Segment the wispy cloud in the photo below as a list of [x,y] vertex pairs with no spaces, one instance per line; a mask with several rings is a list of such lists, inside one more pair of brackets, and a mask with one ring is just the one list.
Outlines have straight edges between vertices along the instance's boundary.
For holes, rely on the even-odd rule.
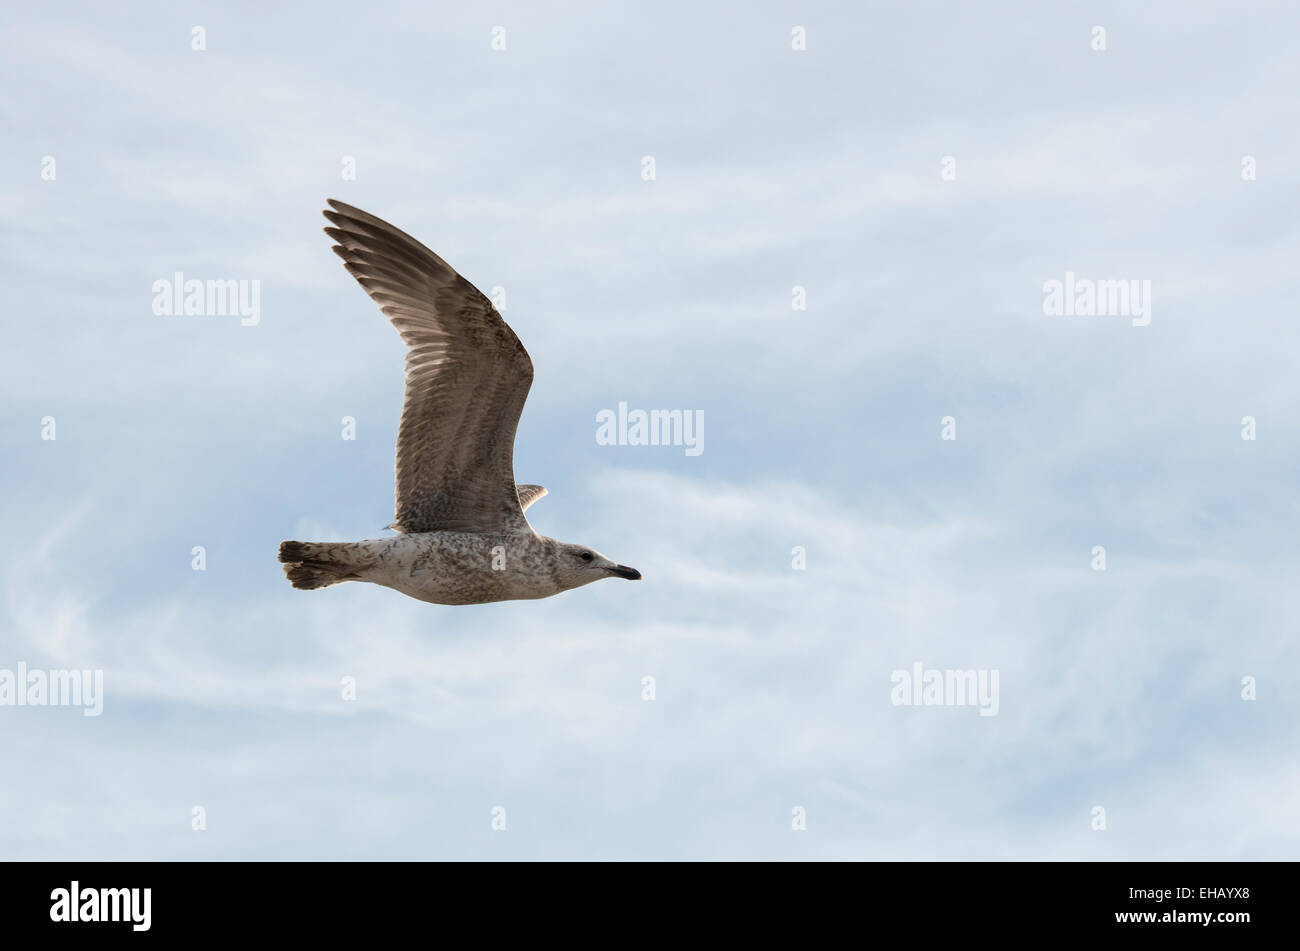
[[[125,20],[102,10],[7,9],[0,74],[14,91],[0,107],[13,147],[0,158],[7,345],[0,354],[3,521],[0,669],[20,662],[105,670],[105,715],[0,706],[0,756],[34,767],[0,786],[0,851],[18,857],[542,856],[1004,858],[1286,858],[1298,842],[1283,750],[1296,710],[1293,382],[1296,130],[1278,121],[1297,74],[1286,8],[1226,19],[1213,4],[1099,8],[1088,19],[1048,7],[785,11],[541,9],[508,3],[492,16],[397,3],[337,25],[245,5],[204,12],[208,50],[190,49],[190,25],[157,4]],[[318,211],[326,195],[362,204],[419,236],[486,290],[499,285],[538,372],[520,430],[516,473],[552,490],[529,514],[540,532],[593,545],[644,571],[641,585],[594,585],[547,601],[443,610],[360,584],[305,594],[285,585],[273,555],[280,539],[373,537],[391,518],[392,453],[401,389],[401,342],[329,254]],[[1066,273],[1151,281],[1151,325],[1044,315],[1041,285]],[[618,404],[697,408],[709,421],[706,452],[596,444],[595,411]],[[890,672],[913,665],[1000,671],[999,714],[890,704]],[[150,284],[177,271],[202,279],[261,281],[261,322],[154,316]],[[790,51],[791,16],[808,20],[809,50]],[[1110,30],[1105,54],[1087,47],[1094,17]],[[509,51],[490,50],[494,22],[507,24]],[[509,832],[490,831],[492,806],[508,808]],[[190,830],[193,806],[208,808],[208,831]],[[808,831],[790,831],[792,807],[807,808]]]

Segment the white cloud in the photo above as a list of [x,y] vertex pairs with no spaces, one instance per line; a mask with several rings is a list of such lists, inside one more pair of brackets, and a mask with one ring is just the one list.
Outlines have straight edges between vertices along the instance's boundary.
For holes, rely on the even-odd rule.
[[[386,18],[351,18],[347,32],[285,12],[208,11],[209,51],[196,55],[171,16],[16,12],[0,74],[18,91],[0,106],[14,146],[0,159],[8,313],[0,386],[6,400],[1,668],[18,660],[106,669],[104,717],[1,708],[0,756],[41,766],[0,787],[0,852],[21,857],[520,855],[785,857],[1285,857],[1295,849],[1295,810],[1269,793],[1295,782],[1276,757],[1295,714],[1293,494],[1296,337],[1292,325],[1294,127],[1276,121],[1297,71],[1279,15],[1224,20],[1208,6],[1180,7],[1177,33],[1149,11],[1125,10],[1106,56],[1092,56],[1071,18],[1037,4],[1003,14],[821,13],[804,59],[791,58],[785,13],[661,10],[557,16],[510,8],[511,53],[493,58],[480,17],[411,6],[395,34]],[[390,515],[391,446],[401,388],[399,340],[330,255],[317,210],[327,195],[369,207],[431,244],[481,286],[507,286],[510,318],[539,367],[521,435],[520,476],[551,486],[533,521],[543,532],[590,543],[645,572],[642,584],[604,583],[543,602],[442,610],[359,584],[309,594],[288,589],[273,556],[279,538],[375,535]],[[591,414],[619,400],[705,410],[709,451],[697,460],[593,446]],[[1043,317],[1040,284],[1067,271],[1154,281],[1153,324],[1141,329]],[[153,317],[150,283],[179,269],[193,276],[261,279],[264,322],[256,328]],[[1000,715],[889,706],[889,672],[911,663],[1001,670]],[[490,837],[488,808],[510,806],[510,838]],[[210,833],[188,831],[192,804],[210,806]],[[37,442],[36,420],[58,416],[59,442]],[[809,807],[809,833],[789,832],[792,805]],[[939,417],[958,416],[960,440],[940,443]],[[209,546],[208,571],[188,571],[190,546]],[[1108,806],[1110,830],[1088,830],[1091,805]],[[1110,570],[1088,570],[1093,544],[1108,545]],[[57,156],[59,180],[39,181],[38,158]],[[1238,179],[1244,153],[1259,157],[1259,181]],[[359,418],[357,442],[337,439],[343,414]],[[1237,437],[1245,414],[1259,417],[1258,443]],[[637,176],[645,153],[660,160],[656,183]],[[358,156],[358,181],[340,181],[343,154]],[[958,181],[938,179],[944,154],[957,155]],[[809,310],[789,309],[793,284],[808,287]],[[1258,701],[1237,697],[1246,674],[1259,677]],[[343,676],[358,678],[356,703],[339,699]],[[808,571],[790,570],[793,546],[807,548]],[[648,674],[660,699],[638,699]]]
[[[1239,712],[1233,642],[1209,630],[1161,640],[1142,625],[1164,578],[1225,585],[1225,598],[1251,598],[1261,584],[1210,562],[1194,571],[1157,563],[1100,581],[1082,560],[1073,572],[1046,572],[1029,562],[1007,563],[993,527],[960,521],[884,524],[796,483],[725,484],[643,471],[609,470],[593,476],[591,518],[643,559],[644,583],[613,581],[543,602],[448,609],[413,603],[383,589],[354,584],[307,595],[284,587],[219,608],[171,596],[115,619],[61,590],[51,561],[68,529],[59,525],[40,543],[48,558],[11,571],[9,650],[40,652],[73,603],[78,622],[61,635],[58,659],[106,668],[105,719],[143,777],[168,764],[195,785],[222,776],[225,797],[208,805],[240,825],[208,840],[235,854],[278,855],[359,802],[392,796],[400,814],[366,821],[376,837],[329,841],[338,854],[443,854],[458,847],[463,810],[484,813],[502,796],[530,823],[522,854],[616,854],[640,841],[624,824],[673,822],[684,834],[655,843],[657,855],[790,855],[788,812],[793,804],[809,805],[820,855],[846,857],[1095,856],[1086,820],[1094,797],[1114,810],[1106,847],[1124,856],[1276,854],[1249,826],[1231,846],[1196,828],[1177,798],[1201,779],[1209,751],[1236,760],[1239,738],[1201,737],[1165,717],[1178,705]],[[997,667],[1002,675],[1001,712],[982,719],[971,710],[890,706],[890,672],[918,660],[936,667]],[[294,803],[274,836],[259,831],[255,804],[229,787],[234,776],[266,784]],[[269,743],[265,731],[223,730],[198,746],[149,725],[157,715],[195,724],[225,720],[272,725],[281,740]],[[30,728],[61,748],[92,742],[91,729],[48,710]],[[448,805],[395,843],[406,802],[421,788]],[[126,854],[170,848],[154,812],[145,811]],[[565,831],[573,810],[610,825],[601,841],[574,841]],[[129,788],[183,824],[188,804],[146,789],[139,778]],[[1255,808],[1248,782],[1216,792],[1212,809]],[[28,847],[67,855],[108,854],[105,842],[58,845],[32,841]],[[1163,842],[1147,830],[1165,802],[1176,807],[1163,823],[1178,835]],[[809,550],[806,573],[788,566],[792,538]],[[1102,611],[1085,596],[1101,582],[1117,591]],[[357,678],[357,701],[340,700],[341,677]],[[658,699],[640,700],[641,677],[656,677]],[[85,777],[113,762],[97,756],[77,766]],[[903,830],[923,815],[930,831],[922,841]],[[30,781],[10,790],[10,809],[25,803]],[[1158,775],[1136,765],[1153,756],[1162,763]],[[340,758],[325,753],[336,734]]]

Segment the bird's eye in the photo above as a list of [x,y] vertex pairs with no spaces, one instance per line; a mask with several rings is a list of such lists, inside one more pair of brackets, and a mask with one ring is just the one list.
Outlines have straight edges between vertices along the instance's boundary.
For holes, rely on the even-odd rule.
[[588,562],[593,559],[593,554],[590,552],[583,552],[580,556],[581,560]]

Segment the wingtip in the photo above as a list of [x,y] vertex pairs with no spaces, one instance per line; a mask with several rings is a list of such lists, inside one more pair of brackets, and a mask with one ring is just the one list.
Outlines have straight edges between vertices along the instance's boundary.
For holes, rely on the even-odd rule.
[[336,199],[327,198],[327,203],[331,208],[321,210],[326,217],[336,214],[340,214],[346,217],[353,218],[365,216],[367,213],[356,207]]
[[322,209],[322,215],[334,223],[340,223],[340,219],[345,219],[350,216],[349,213],[355,213],[355,209],[348,205],[335,199],[327,199],[328,207]]

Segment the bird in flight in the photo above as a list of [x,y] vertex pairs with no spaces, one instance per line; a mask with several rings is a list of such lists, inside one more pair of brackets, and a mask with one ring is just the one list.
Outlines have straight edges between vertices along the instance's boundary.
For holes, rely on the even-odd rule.
[[419,600],[441,604],[467,604],[546,597],[605,578],[640,579],[640,572],[615,562],[588,546],[566,543],[535,533],[524,511],[548,492],[543,486],[514,483],[513,450],[517,424],[533,378],[533,363],[519,340],[487,298],[442,259],[413,238],[373,215],[332,199],[324,214],[333,226],[325,228],[345,266],[398,331],[407,346],[404,401],[396,450],[396,537],[346,543],[283,541],[278,557],[293,588],[312,590],[350,580],[384,585]]

